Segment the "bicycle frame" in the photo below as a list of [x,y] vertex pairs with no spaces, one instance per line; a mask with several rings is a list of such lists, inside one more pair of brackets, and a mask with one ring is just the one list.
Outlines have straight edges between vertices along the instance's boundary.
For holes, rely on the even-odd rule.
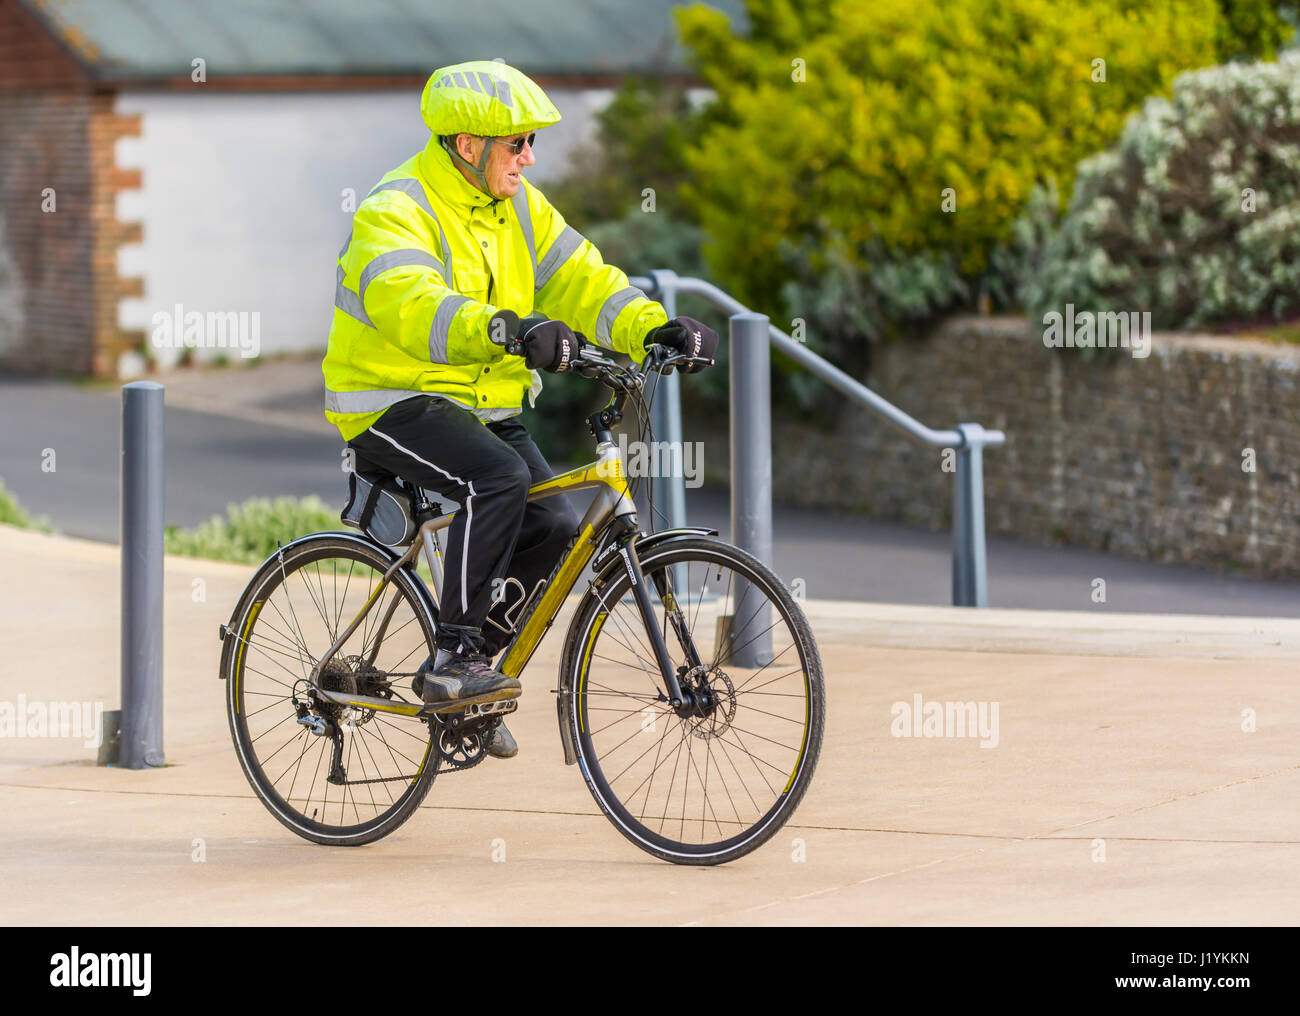
[[[510,677],[519,676],[611,526],[621,527],[615,543],[632,580],[633,588],[672,704],[680,703],[683,695],[641,574],[635,541],[640,534],[637,510],[629,492],[624,462],[619,447],[607,439],[597,445],[597,460],[530,487],[527,500],[531,502],[564,492],[594,489],[597,493],[539,600],[525,590],[524,610],[528,609],[497,668]],[[311,679],[320,695],[336,703],[410,716],[421,715],[421,706],[372,697],[320,690],[318,676],[379,600],[394,573],[405,567],[414,567],[422,551],[427,557],[440,603],[442,569],[434,537],[450,526],[458,514],[453,512],[422,522],[416,538],[401,556],[394,561],[355,618],[342,631],[312,671]],[[376,631],[369,662],[372,666],[398,602],[394,600]]]
[[[569,471],[530,487],[527,500],[533,502],[561,493],[593,489],[597,492],[539,601],[524,619],[496,669],[516,678],[522,671],[611,525],[621,520],[626,531],[635,532],[639,526],[637,512],[629,494],[622,456],[617,446],[611,443],[598,444],[596,461]],[[457,514],[453,513],[424,523],[420,530],[420,540],[409,549],[398,564],[413,564],[421,548],[425,552],[433,575],[437,577],[441,571],[440,563],[436,565],[432,536],[450,526]],[[441,585],[439,581],[438,598],[441,603]]]

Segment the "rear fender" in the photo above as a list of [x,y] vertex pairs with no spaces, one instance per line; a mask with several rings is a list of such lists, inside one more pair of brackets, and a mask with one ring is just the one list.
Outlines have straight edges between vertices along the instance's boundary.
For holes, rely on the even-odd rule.
[[[253,592],[261,586],[269,572],[279,568],[284,554],[288,551],[310,541],[325,537],[349,541],[378,552],[387,560],[388,568],[402,556],[389,548],[355,532],[338,531],[312,534],[299,538],[279,548],[263,562],[245,588],[239,599],[228,623],[219,626],[219,638],[223,643],[221,653],[218,678],[227,679],[232,653],[239,642],[238,627],[250,608]],[[418,579],[414,584],[425,608],[436,623],[438,616],[438,610],[424,582]]]

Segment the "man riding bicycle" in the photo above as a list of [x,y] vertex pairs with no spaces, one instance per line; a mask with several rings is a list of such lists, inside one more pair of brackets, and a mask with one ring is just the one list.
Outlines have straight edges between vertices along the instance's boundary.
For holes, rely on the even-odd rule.
[[[338,257],[335,308],[324,365],[327,416],[354,452],[356,470],[396,474],[461,505],[448,534],[435,656],[418,689],[425,703],[483,702],[518,696],[522,686],[489,665],[503,646],[507,599],[495,594],[508,576],[528,590],[549,576],[578,523],[577,516],[562,495],[527,503],[528,488],[553,476],[519,417],[525,393],[533,405],[542,385],[538,371],[564,372],[584,344],[583,336],[641,362],[653,343],[705,358],[716,352],[717,333],[689,317],[667,320],[665,310],[632,286],[521,174],[532,163],[535,132],[560,120],[560,114],[536,82],[503,62],[473,61],[436,70],[424,88],[421,112],[432,134],[424,150],[385,175],[355,211],[352,230]],[[525,323],[522,357],[505,354],[508,314],[524,317],[536,311],[554,320]],[[498,758],[517,755],[515,741],[501,724],[486,749]]]

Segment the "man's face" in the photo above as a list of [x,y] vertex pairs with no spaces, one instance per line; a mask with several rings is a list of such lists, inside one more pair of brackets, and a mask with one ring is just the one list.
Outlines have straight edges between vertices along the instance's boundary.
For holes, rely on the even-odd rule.
[[491,146],[491,151],[484,173],[492,197],[500,199],[513,197],[521,185],[520,174],[523,168],[536,163],[531,147],[526,142],[517,156],[506,142],[514,142],[527,136],[527,134],[517,134],[512,136],[498,139],[501,143],[494,143],[493,139],[462,135],[457,138],[459,153],[476,166],[485,146]]

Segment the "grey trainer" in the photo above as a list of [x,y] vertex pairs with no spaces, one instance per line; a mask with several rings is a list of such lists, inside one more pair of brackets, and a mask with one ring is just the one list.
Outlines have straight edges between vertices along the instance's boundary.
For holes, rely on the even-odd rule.
[[521,695],[522,687],[519,681],[491,668],[485,656],[477,651],[449,654],[444,660],[441,651],[437,663],[432,671],[423,675],[421,698],[427,705],[453,708],[473,704],[512,699]]
[[489,755],[499,758],[514,758],[518,753],[518,746],[516,741],[503,723],[499,723],[485,748]]

